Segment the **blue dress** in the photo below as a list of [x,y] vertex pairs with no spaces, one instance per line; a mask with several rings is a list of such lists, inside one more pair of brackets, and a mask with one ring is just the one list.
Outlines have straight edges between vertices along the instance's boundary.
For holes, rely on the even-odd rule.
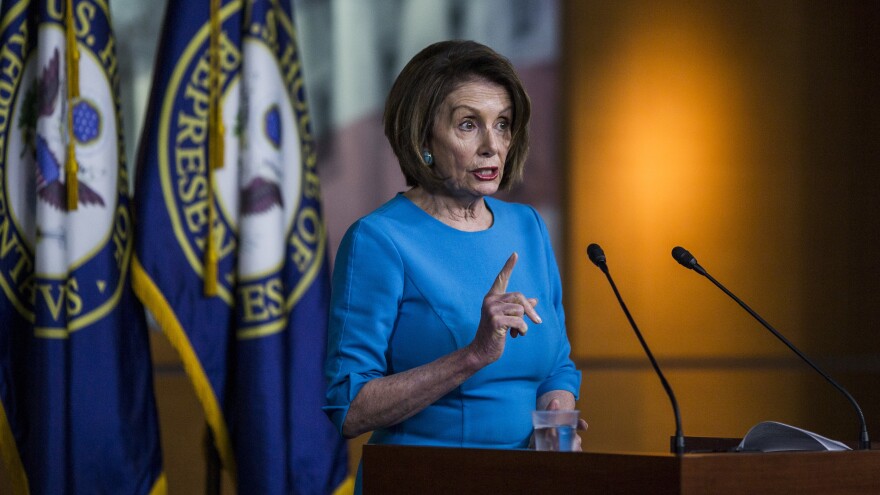
[[539,299],[536,309],[544,323],[528,322],[528,335],[514,339],[508,335],[502,358],[477,372],[457,388],[402,423],[374,431],[370,443],[486,448],[527,448],[531,432],[531,414],[538,396],[551,390],[566,390],[578,397],[581,378],[569,356],[570,346],[565,329],[559,273],[544,222],[532,207],[485,198],[495,218],[489,230],[465,233],[441,223],[400,194],[350,227],[339,248],[333,275],[328,350],[325,372],[328,383],[326,412],[340,432],[351,402],[368,380],[405,371],[431,362],[471,343],[480,322],[482,300],[509,256],[515,251],[520,255],[507,288]]

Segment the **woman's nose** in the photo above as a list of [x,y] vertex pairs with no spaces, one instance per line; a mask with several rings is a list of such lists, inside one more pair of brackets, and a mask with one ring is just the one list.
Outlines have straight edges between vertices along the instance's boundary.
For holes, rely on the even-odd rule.
[[490,128],[485,131],[482,138],[481,147],[479,151],[482,156],[490,157],[498,154],[501,138],[497,136],[493,129]]

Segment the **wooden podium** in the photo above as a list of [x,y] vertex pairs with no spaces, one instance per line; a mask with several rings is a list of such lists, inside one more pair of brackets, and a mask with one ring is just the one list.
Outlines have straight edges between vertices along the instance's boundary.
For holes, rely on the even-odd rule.
[[427,494],[461,495],[470,494],[572,494],[797,494],[852,494],[880,493],[880,451],[685,454],[680,457],[670,454],[590,453],[565,453],[516,450],[467,449],[366,444],[363,449],[363,488],[366,495]]

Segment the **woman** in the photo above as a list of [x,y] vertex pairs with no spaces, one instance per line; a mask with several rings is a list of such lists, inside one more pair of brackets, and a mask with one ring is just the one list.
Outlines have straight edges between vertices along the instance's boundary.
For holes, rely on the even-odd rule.
[[328,356],[325,372],[329,381],[325,411],[348,439],[372,430],[371,443],[526,449],[530,443],[532,409],[574,409],[581,378],[569,357],[570,347],[565,331],[560,279],[544,222],[533,208],[491,199],[498,190],[507,189],[521,179],[528,146],[529,99],[509,62],[489,48],[471,41],[447,41],[428,46],[411,60],[398,77],[385,104],[385,132],[410,188],[351,226],[339,247],[334,271]]

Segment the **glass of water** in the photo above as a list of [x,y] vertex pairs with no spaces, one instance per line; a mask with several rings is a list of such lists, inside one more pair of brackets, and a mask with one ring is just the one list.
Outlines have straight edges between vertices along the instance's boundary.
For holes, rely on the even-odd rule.
[[579,414],[579,410],[537,410],[532,413],[536,451],[570,451],[574,449]]

